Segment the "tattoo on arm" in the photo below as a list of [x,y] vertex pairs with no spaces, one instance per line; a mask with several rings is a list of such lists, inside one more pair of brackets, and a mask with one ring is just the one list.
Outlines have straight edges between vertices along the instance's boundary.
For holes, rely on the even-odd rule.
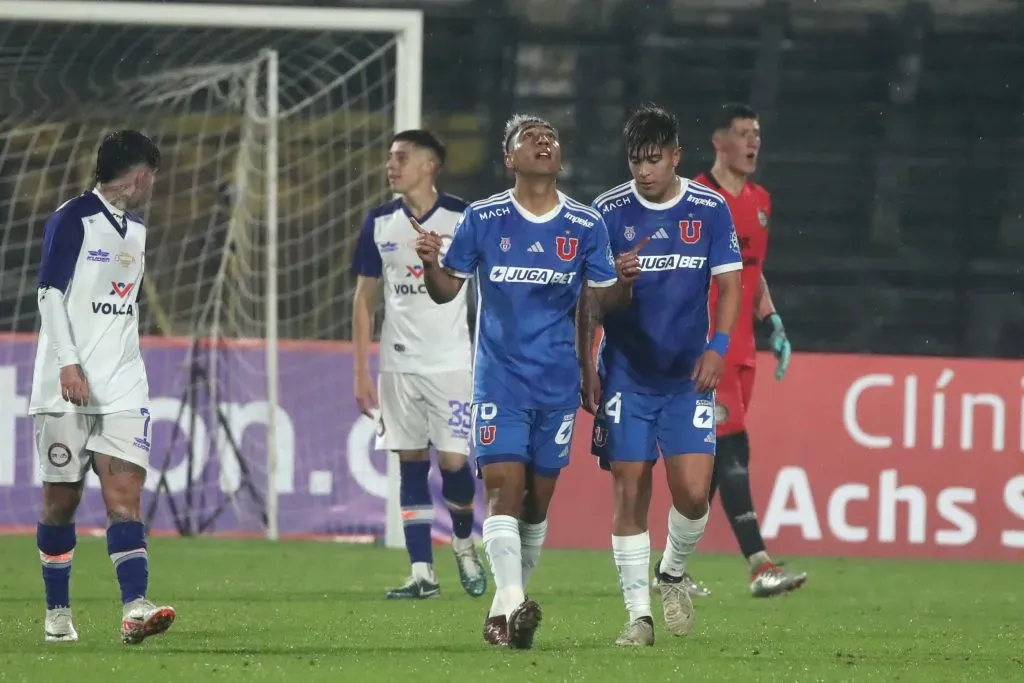
[[581,361],[592,359],[593,351],[593,344],[597,328],[601,320],[601,305],[598,299],[597,291],[585,285],[578,303],[577,318],[577,341],[578,353]]

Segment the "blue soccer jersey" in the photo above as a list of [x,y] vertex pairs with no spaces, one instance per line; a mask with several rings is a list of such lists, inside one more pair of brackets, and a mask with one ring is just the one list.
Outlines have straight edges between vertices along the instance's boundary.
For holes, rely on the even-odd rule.
[[542,216],[534,216],[517,203],[510,190],[472,204],[464,213],[441,264],[451,273],[462,278],[476,277],[478,302],[474,374],[474,406],[477,459],[486,463],[488,456],[508,456],[531,463],[540,470],[558,470],[568,462],[568,445],[579,400],[579,368],[576,350],[574,311],[585,279],[591,287],[607,287],[617,281],[605,223],[595,210],[559,193],[560,204]]
[[714,392],[697,392],[690,377],[697,361],[706,349],[709,326],[708,300],[712,275],[743,269],[732,218],[725,200],[714,192],[682,178],[680,191],[673,199],[658,205],[641,198],[632,182],[611,189],[593,202],[607,222],[612,249],[617,253],[628,251],[641,241],[650,238],[639,254],[642,272],[633,285],[633,300],[625,310],[606,313],[604,320],[604,340],[601,352],[602,395],[593,435],[593,452],[601,458],[603,467],[614,461],[649,461],[658,455],[715,454]]
[[599,196],[593,204],[605,219],[614,253],[625,252],[647,237],[651,239],[639,254],[642,272],[634,283],[632,301],[627,309],[606,314],[604,320],[604,341],[601,358],[606,383],[617,390],[653,394],[677,393],[691,388],[691,372],[706,347],[709,324],[708,300],[712,276],[742,269],[742,261],[730,211],[724,199],[713,191],[686,179],[681,179],[680,193],[664,204],[653,204],[640,196],[632,182],[621,185]]

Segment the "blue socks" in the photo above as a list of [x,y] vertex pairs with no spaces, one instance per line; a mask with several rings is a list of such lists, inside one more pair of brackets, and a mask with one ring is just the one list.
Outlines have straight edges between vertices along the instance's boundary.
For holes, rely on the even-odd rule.
[[107,543],[108,553],[113,563],[121,591],[122,603],[126,604],[136,599],[145,597],[148,586],[148,560],[144,524],[138,521],[114,522],[107,530]]
[[442,470],[442,494],[451,516],[454,537],[458,539],[468,539],[472,535],[474,514],[473,505],[473,500],[475,493],[475,482],[468,463],[456,471]]
[[429,488],[430,460],[400,462],[400,501],[406,546],[412,565],[423,564],[432,565],[432,546],[431,529],[434,518],[434,510]]
[[40,522],[37,526],[37,545],[42,566],[42,574],[45,590],[47,609],[70,606],[70,581],[72,561],[76,544],[76,532],[74,524],[58,525],[47,525]]

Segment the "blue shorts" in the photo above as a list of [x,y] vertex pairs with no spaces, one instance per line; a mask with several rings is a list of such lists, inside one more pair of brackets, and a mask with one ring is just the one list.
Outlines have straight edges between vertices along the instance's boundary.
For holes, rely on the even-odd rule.
[[473,404],[472,410],[475,453],[479,476],[481,466],[501,462],[520,462],[530,467],[541,476],[554,477],[569,464],[572,438],[577,408],[547,409],[508,408],[492,403]]
[[659,452],[664,455],[703,454],[714,455],[716,446],[715,427],[715,401],[714,392],[701,393],[690,391],[678,394],[656,395],[622,392],[606,393],[596,416],[592,441],[592,453],[597,456],[603,469],[610,469],[609,463],[613,461],[640,462],[657,461]]

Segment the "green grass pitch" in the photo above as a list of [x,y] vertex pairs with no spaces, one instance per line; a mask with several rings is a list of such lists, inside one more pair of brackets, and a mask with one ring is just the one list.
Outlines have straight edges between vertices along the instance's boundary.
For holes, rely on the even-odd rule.
[[[102,539],[81,539],[75,557],[71,591],[79,643],[48,645],[42,642],[42,584],[33,538],[0,536],[0,681],[66,680],[81,683],[122,680],[185,681],[320,681],[368,683],[491,681],[775,681],[795,683],[814,681],[1024,681],[1024,604],[1021,566],[1005,564],[938,563],[790,558],[812,575],[805,589],[784,598],[758,601],[747,596],[743,564],[736,556],[697,556],[691,568],[715,593],[698,602],[694,634],[681,640],[659,630],[654,648],[625,651],[611,645],[625,619],[610,552],[546,551],[529,591],[545,611],[534,651],[498,651],[483,644],[480,628],[490,597],[472,600],[461,591],[448,548],[436,548],[443,597],[423,602],[386,602],[383,590],[403,577],[404,554],[379,548],[326,543],[160,538],[151,541],[151,597],[176,606],[179,618],[169,633],[132,648],[119,643],[120,608],[114,575]],[[660,624],[660,605],[654,600],[656,626]]]

